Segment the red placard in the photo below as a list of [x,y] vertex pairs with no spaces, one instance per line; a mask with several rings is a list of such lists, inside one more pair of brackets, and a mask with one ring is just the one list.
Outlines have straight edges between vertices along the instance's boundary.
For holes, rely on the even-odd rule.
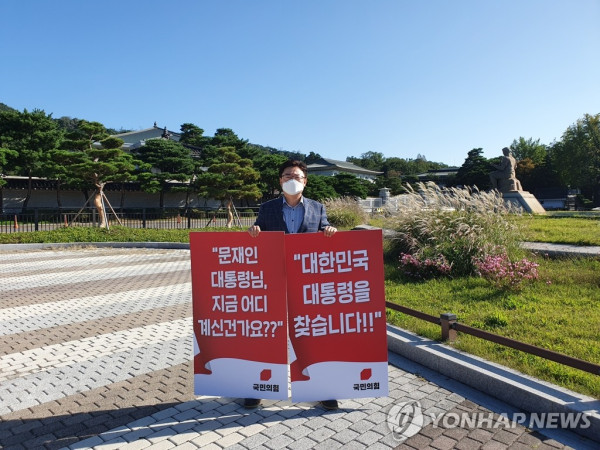
[[277,399],[288,399],[287,376],[286,277],[284,259],[284,234],[280,232],[264,232],[254,239],[245,232],[192,232],[190,236],[193,308],[195,394]]
[[301,401],[386,396],[388,391],[386,323],[382,239],[381,230],[339,232],[330,238],[320,233],[285,235],[289,332],[293,352],[291,366],[292,400]]

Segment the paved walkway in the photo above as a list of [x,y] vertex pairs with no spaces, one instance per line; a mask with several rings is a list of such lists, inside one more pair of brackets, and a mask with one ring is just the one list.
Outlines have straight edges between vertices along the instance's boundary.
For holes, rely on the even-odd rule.
[[[0,250],[0,448],[70,448],[127,449],[210,448],[269,449],[356,448],[517,449],[596,448],[600,445],[563,430],[533,431],[513,423],[501,421],[499,415],[519,412],[505,404],[391,353],[389,366],[390,396],[385,398],[340,401],[340,411],[325,411],[316,404],[266,401],[260,410],[246,411],[238,399],[194,396],[192,382],[191,290],[189,250],[81,248],[77,249],[12,251]],[[424,425],[402,443],[387,425],[388,412],[406,401],[423,409]],[[455,420],[431,420],[432,415],[438,418],[475,417],[485,419],[477,425],[457,424]]]

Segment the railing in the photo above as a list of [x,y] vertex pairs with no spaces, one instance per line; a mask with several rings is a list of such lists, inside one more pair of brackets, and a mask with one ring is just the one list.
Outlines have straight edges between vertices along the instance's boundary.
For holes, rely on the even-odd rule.
[[[196,229],[210,227],[226,227],[228,220],[228,212],[224,209],[158,209],[143,208],[139,209],[116,210],[116,216],[111,212],[107,214],[109,226],[120,225],[131,228],[166,229]],[[69,210],[49,210],[40,208],[25,212],[0,214],[0,233],[9,233],[31,231],[49,231],[64,227],[95,227],[100,225],[100,216],[95,208],[86,208],[81,211]],[[257,208],[237,208],[233,213],[233,226],[247,227],[253,224],[257,215]]]
[[458,323],[456,315],[451,313],[446,313],[442,314],[438,317],[421,312],[410,308],[386,301],[386,307],[394,310],[441,326],[442,336],[442,340],[453,342],[456,338],[458,332],[464,333],[521,351],[590,373],[600,376],[600,365],[596,364],[546,349],[518,341],[462,324]]

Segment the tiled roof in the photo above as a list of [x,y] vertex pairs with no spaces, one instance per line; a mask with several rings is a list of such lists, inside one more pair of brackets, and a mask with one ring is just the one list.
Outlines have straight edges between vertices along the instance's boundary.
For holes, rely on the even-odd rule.
[[307,167],[309,171],[316,171],[338,169],[345,172],[362,173],[362,174],[379,175],[383,173],[383,172],[374,171],[366,169],[349,162],[336,160],[325,158],[321,158],[318,162],[308,165]]

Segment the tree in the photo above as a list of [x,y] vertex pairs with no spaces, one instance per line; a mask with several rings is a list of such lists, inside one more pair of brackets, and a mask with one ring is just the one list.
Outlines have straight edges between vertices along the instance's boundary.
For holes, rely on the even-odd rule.
[[51,150],[56,149],[62,139],[63,135],[54,120],[42,110],[35,109],[31,112],[5,111],[0,114],[0,139],[2,147],[17,152],[17,156],[13,160],[16,174],[28,177],[28,190],[22,207],[26,209],[32,193],[32,177],[42,175],[44,163],[47,159]]
[[347,157],[346,161],[366,169],[376,171],[382,171],[385,159],[383,153],[370,151],[365,153],[361,154],[360,158],[352,157]]
[[121,139],[110,137],[105,127],[100,123],[80,120],[76,130],[68,136],[67,140],[63,144],[64,150],[53,151],[53,157],[60,166],[69,166],[68,170],[61,173],[70,185],[91,186],[95,188],[93,203],[97,210],[101,219],[100,227],[107,227],[104,203],[105,198],[104,187],[111,182],[122,182],[132,178],[137,163],[130,154],[126,153],[120,148],[123,143]]
[[262,193],[262,197],[267,199],[274,198],[280,192],[279,175],[279,166],[284,163],[287,159],[285,156],[276,154],[263,153],[253,160],[253,167],[259,172],[260,176],[259,187]]
[[189,192],[190,183],[196,171],[196,165],[188,149],[178,142],[165,139],[150,139],[145,142],[145,145],[134,150],[133,154],[143,162],[154,169],[150,172],[141,173],[138,177],[142,184],[142,188],[148,192],[159,192],[159,207],[164,208],[164,195],[173,183],[178,181],[182,184],[179,189]]
[[476,186],[480,189],[486,189],[490,187],[489,174],[492,168],[489,161],[484,157],[482,156],[483,150],[482,148],[475,148],[468,152],[468,155],[463,164],[458,170],[456,178],[456,182],[465,186]]
[[304,161],[307,165],[315,163],[322,159],[322,156],[319,154],[312,151],[311,151]]
[[567,129],[559,142],[554,143],[550,150],[551,157],[553,164],[556,168],[561,179],[565,184],[580,187],[585,195],[592,198],[594,206],[600,206],[600,114],[594,115],[587,114]]
[[260,177],[259,173],[253,168],[252,160],[243,158],[238,155],[234,147],[222,147],[218,149],[218,156],[208,168],[207,172],[201,173],[196,180],[196,184],[199,194],[207,198],[213,198],[219,200],[227,205],[228,218],[227,227],[231,227],[233,220],[232,208],[234,200],[258,200],[261,196],[261,192],[257,183]]
[[307,184],[303,192],[306,197],[320,201],[340,197],[333,186],[334,182],[333,177],[318,175],[309,175],[308,177]]
[[366,198],[368,194],[370,186],[370,182],[366,180],[363,180],[351,174],[345,173],[338,173],[333,178],[333,186],[338,195],[342,196]]
[[532,137],[527,140],[521,137],[517,140],[514,140],[510,146],[511,152],[517,161],[523,160],[528,158],[534,166],[542,165],[547,155],[547,150],[545,145],[539,143],[539,138],[535,142]]
[[209,138],[203,135],[204,131],[203,129],[193,124],[189,123],[185,123],[180,126],[181,133],[180,142],[183,144],[187,144],[202,148],[209,142]]
[[2,147],[2,143],[0,139],[0,214],[3,210],[3,198],[4,198],[2,189],[6,182],[2,176],[10,163],[10,159],[18,157],[18,153],[16,151],[5,148]]

